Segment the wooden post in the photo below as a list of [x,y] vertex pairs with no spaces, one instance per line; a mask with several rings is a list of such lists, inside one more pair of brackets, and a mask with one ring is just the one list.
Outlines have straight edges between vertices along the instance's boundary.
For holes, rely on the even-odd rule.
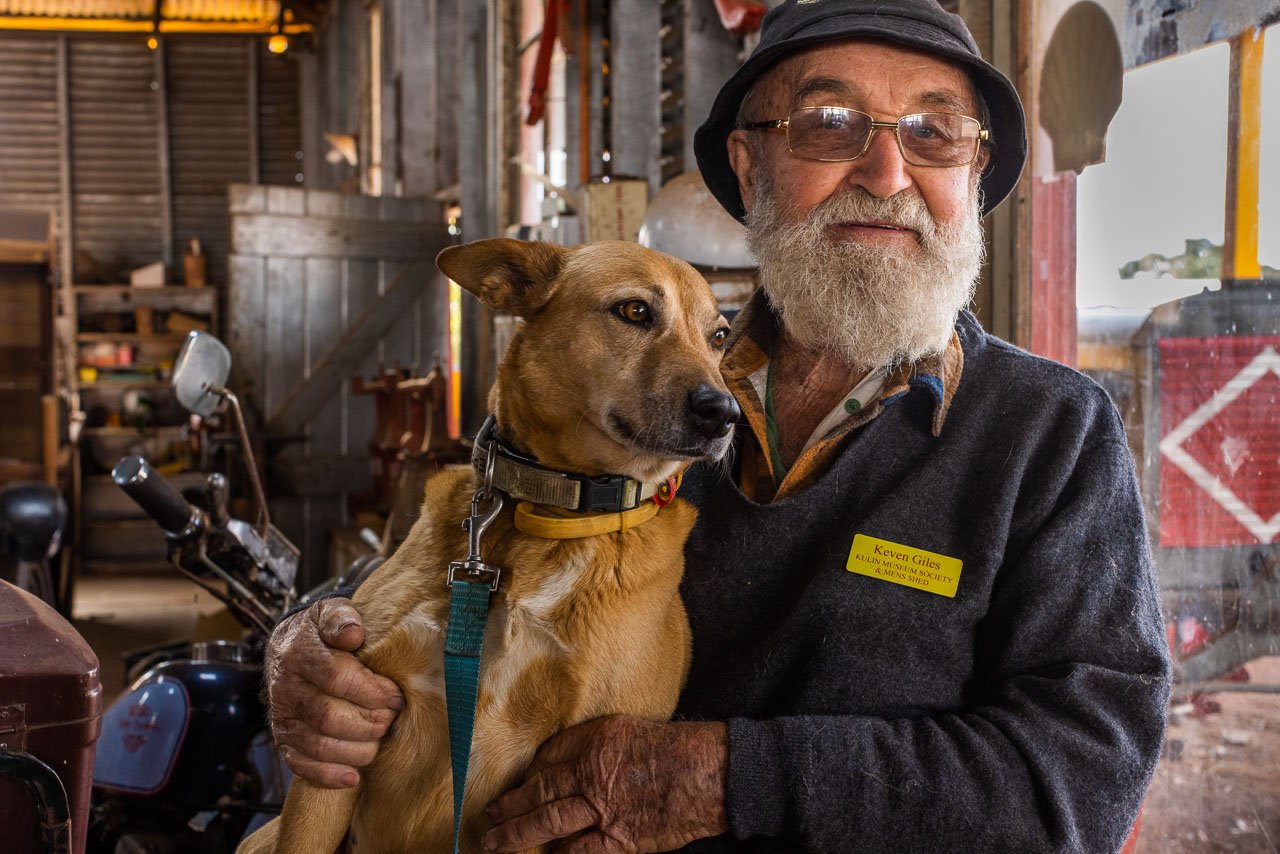
[[165,267],[164,283],[168,284],[173,273],[174,256],[173,245],[174,240],[173,189],[170,118],[168,105],[167,82],[168,77],[165,56],[165,38],[159,38],[157,47],[153,52],[155,99],[157,114],[157,140],[162,259]]
[[1261,119],[1261,96],[1264,40],[1262,29],[1249,29],[1231,40],[1229,95],[1225,231],[1222,274],[1224,279],[1257,279],[1262,276],[1258,257],[1258,220]]
[[592,113],[591,84],[592,80],[591,47],[590,4],[589,0],[580,0],[578,7],[578,55],[579,157],[579,186],[584,187],[590,182],[592,159]]
[[58,417],[58,400],[54,394],[46,394],[41,396],[42,432],[42,448],[43,478],[46,483],[56,487],[58,483],[58,455],[60,443],[60,433]]
[[[461,116],[458,123],[458,165],[461,178],[461,200],[463,239],[469,241],[499,236],[503,231],[498,219],[498,177],[501,167],[496,161],[501,143],[496,137],[498,129],[498,106],[491,75],[496,70],[490,62],[494,33],[493,4],[457,0],[460,28],[459,99]],[[463,300],[461,336],[463,343],[461,372],[464,381],[462,411],[464,432],[472,433],[478,429],[486,411],[487,393],[495,374],[495,363],[492,351],[492,314],[479,300]]]

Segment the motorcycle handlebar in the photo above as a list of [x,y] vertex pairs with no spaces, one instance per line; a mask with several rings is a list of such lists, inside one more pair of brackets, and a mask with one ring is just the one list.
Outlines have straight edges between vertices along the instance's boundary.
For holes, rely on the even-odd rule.
[[189,527],[196,512],[187,500],[167,481],[150,466],[144,458],[134,455],[120,459],[112,471],[113,480],[150,516],[169,534],[180,534]]

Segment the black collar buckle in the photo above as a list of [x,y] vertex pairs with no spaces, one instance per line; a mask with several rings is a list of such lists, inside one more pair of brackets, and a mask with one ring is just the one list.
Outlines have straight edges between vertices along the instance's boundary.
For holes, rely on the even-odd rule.
[[581,498],[577,512],[620,512],[632,508],[624,505],[625,497],[624,491],[627,480],[625,478],[605,475],[593,478],[581,477],[579,481],[581,485]]

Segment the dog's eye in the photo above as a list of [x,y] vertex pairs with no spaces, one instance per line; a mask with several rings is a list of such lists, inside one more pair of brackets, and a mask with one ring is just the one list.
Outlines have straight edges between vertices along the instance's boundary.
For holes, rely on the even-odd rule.
[[644,324],[652,321],[652,313],[649,305],[641,299],[624,301],[614,306],[613,310],[615,314],[628,323],[637,324]]
[[711,344],[716,350],[723,348],[727,340],[729,333],[729,328],[725,327],[715,331],[711,338]]

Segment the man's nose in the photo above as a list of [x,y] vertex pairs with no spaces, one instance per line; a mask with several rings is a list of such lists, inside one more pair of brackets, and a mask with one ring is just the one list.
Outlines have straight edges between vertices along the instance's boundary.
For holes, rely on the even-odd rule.
[[908,165],[903,158],[896,134],[892,129],[878,127],[874,129],[866,150],[861,156],[849,162],[849,171],[846,178],[847,183],[858,185],[875,197],[887,198],[911,186],[912,180]]

